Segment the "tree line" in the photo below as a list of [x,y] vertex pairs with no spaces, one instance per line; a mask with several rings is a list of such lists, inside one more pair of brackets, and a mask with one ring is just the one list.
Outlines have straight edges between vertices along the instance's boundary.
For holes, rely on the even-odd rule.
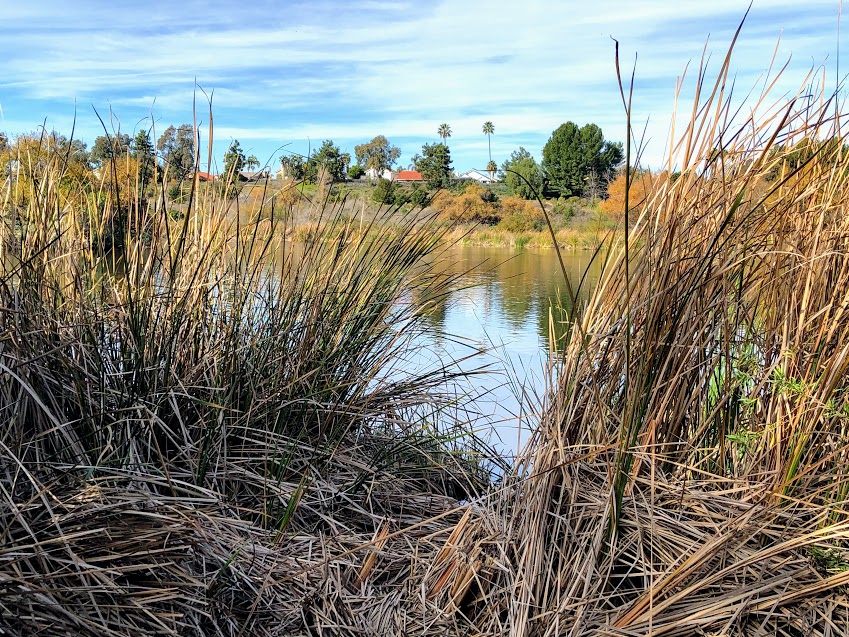
[[[542,150],[542,161],[538,162],[523,146],[517,149],[499,166],[492,160],[491,137],[495,132],[494,124],[487,120],[481,129],[488,141],[489,161],[486,169],[493,178],[497,175],[515,195],[529,199],[538,196],[569,196],[603,195],[623,159],[622,144],[605,140],[601,128],[594,124],[579,126],[572,122],[566,122],[554,131]],[[79,139],[70,140],[55,133],[45,136],[53,146],[63,151],[72,165],[97,170],[130,160],[136,163],[143,189],[150,183],[156,167],[172,186],[170,194],[193,173],[196,153],[195,131],[191,125],[168,126],[153,144],[150,130],[139,130],[134,137],[121,133],[97,136],[91,150]],[[368,142],[355,146],[353,157],[331,140],[324,140],[320,146],[306,155],[291,153],[281,157],[282,177],[325,184],[360,178],[367,172],[377,175],[396,167],[402,152],[383,135],[378,135]],[[436,130],[441,141],[423,144],[421,152],[413,155],[408,167],[420,172],[432,189],[448,187],[454,178],[450,148],[447,141],[453,135],[450,125],[444,122]],[[224,157],[224,174],[228,182],[238,182],[242,171],[260,167],[254,155],[245,156],[238,140],[233,140]],[[37,136],[33,134],[11,143],[31,143]],[[8,139],[0,133],[0,150],[10,144]]]
[[[538,196],[570,197],[575,196],[602,196],[624,158],[622,143],[606,140],[600,127],[594,124],[587,124],[581,127],[572,122],[566,122],[554,131],[544,147],[541,164],[522,146],[499,166],[492,160],[491,137],[495,131],[493,123],[487,120],[482,127],[482,133],[487,136],[489,159],[486,170],[493,179],[497,175],[516,195],[528,199]],[[342,152],[332,140],[325,140],[319,148],[306,157],[292,153],[281,158],[281,168],[284,177],[315,182],[322,175],[327,181],[336,182],[360,178],[368,172],[379,176],[385,169],[393,169],[402,152],[384,136],[378,135],[368,142],[355,146],[354,164],[350,154]],[[445,122],[436,129],[441,142],[423,144],[421,152],[412,157],[409,167],[418,171],[433,189],[447,187],[453,179],[451,152],[447,142],[452,134],[451,126]]]

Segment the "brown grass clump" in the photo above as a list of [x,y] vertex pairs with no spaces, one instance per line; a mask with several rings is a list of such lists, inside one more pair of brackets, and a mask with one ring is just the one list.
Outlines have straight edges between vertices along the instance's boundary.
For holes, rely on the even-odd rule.
[[[374,232],[379,218],[343,238],[338,231],[351,225],[337,208],[324,208],[312,231],[312,242],[299,246],[280,241],[288,222],[276,220],[265,197],[239,215],[236,201],[222,198],[227,188],[190,191],[184,214],[177,220],[159,205],[161,190],[149,200],[71,193],[56,160],[41,163],[27,197],[5,199],[0,310],[0,633],[15,635],[209,635],[372,634],[388,625],[394,632],[451,631],[456,621],[428,601],[418,586],[464,510],[458,502],[473,499],[488,487],[487,451],[467,432],[470,412],[458,413],[451,387],[458,372],[449,364],[403,373],[400,361],[411,352],[430,306],[443,296],[449,281],[420,267],[423,257],[438,258],[444,226],[432,217],[390,215],[397,232]],[[7,189],[26,185],[7,180]]]
[[[488,611],[481,615],[492,634],[531,635],[838,635],[849,631],[849,607],[844,590],[849,578],[847,487],[849,366],[849,155],[843,141],[843,117],[829,98],[802,90],[796,99],[769,105],[764,94],[747,117],[736,118],[727,94],[728,59],[715,85],[698,87],[691,121],[677,131],[667,170],[682,168],[681,178],[655,184],[632,222],[629,250],[612,245],[601,280],[585,308],[575,314],[570,338],[556,365],[556,392],[518,467],[513,490],[507,498],[512,568],[505,571],[500,599],[487,602],[500,610],[498,626]],[[796,151],[800,139],[833,140],[799,161]]]

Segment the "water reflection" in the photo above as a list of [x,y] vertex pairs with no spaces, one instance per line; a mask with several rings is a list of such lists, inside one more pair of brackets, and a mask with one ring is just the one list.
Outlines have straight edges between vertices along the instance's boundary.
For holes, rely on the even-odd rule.
[[[487,352],[462,363],[466,370],[488,365],[489,372],[471,378],[467,390],[478,397],[475,403],[483,421],[494,422],[492,434],[496,445],[505,453],[512,455],[528,435],[518,427],[519,418],[535,405],[544,388],[544,371],[552,338],[562,338],[567,328],[566,319],[555,309],[564,306],[569,310],[568,295],[556,253],[550,250],[518,252],[503,248],[454,247],[435,263],[437,270],[456,276],[452,291],[428,318],[435,334],[447,334],[457,338],[434,336],[429,346],[446,359],[465,357],[478,350]],[[599,278],[600,262],[591,262],[591,252],[562,255],[573,289],[585,277],[578,296],[583,301]],[[550,315],[554,318],[554,336],[551,330]]]

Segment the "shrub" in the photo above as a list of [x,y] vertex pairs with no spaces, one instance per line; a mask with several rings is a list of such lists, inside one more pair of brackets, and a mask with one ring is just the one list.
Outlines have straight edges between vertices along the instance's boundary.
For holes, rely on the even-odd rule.
[[343,202],[347,198],[351,191],[349,188],[336,184],[330,186],[328,197],[328,201],[334,203],[339,203]]
[[409,195],[409,202],[420,207],[424,207],[428,205],[430,201],[430,195],[426,188],[417,184],[411,188]]
[[168,188],[167,195],[169,199],[176,202],[180,202],[182,199],[182,192],[181,183],[178,182],[173,184]]
[[531,202],[527,201],[516,196],[510,196],[503,199],[501,203],[502,215],[500,223],[500,227],[511,232],[517,232],[540,231],[545,228],[545,218],[541,210]]
[[[635,215],[640,213],[654,191],[662,182],[665,178],[658,174],[654,174],[646,170],[632,171],[629,195],[629,205],[630,213]],[[624,217],[625,191],[625,174],[622,170],[619,175],[608,185],[608,198],[599,203],[599,210],[603,213],[613,217]]]
[[490,188],[484,188],[480,195],[482,200],[488,203],[498,203],[499,199],[498,195]]
[[397,185],[390,181],[380,177],[372,192],[371,197],[374,203],[386,205],[393,205],[397,203],[397,199],[399,188]]
[[457,194],[441,191],[434,199],[433,204],[443,218],[464,222],[478,222],[490,224],[497,223],[500,218],[499,210],[496,206],[485,199],[487,191],[480,185],[474,182],[467,182],[463,187],[463,192]]
[[553,218],[566,223],[581,211],[583,200],[578,197],[574,196],[568,198],[560,197],[553,202],[551,212]]
[[301,188],[301,184],[290,178],[285,180],[280,190],[276,195],[275,206],[283,208],[284,210],[292,208],[302,200]]

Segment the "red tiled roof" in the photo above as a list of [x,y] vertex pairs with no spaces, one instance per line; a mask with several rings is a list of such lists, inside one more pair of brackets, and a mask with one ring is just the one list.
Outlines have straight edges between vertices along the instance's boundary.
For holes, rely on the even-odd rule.
[[412,170],[400,170],[395,179],[398,181],[423,181],[423,178],[420,172]]
[[197,175],[200,181],[214,181],[217,177],[217,176],[206,172],[202,172],[198,171]]

